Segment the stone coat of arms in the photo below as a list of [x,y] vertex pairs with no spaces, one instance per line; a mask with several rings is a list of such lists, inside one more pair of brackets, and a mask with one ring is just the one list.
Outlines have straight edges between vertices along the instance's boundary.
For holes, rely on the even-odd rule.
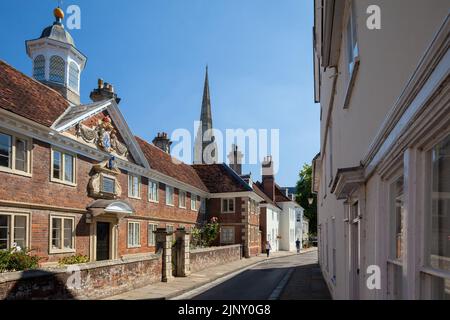
[[104,116],[98,123],[96,127],[90,128],[82,124],[77,124],[77,136],[81,136],[83,140],[87,142],[96,144],[100,149],[109,153],[115,152],[117,155],[126,157],[128,153],[127,147],[122,143],[118,139],[116,130],[112,124],[111,118],[108,116]]

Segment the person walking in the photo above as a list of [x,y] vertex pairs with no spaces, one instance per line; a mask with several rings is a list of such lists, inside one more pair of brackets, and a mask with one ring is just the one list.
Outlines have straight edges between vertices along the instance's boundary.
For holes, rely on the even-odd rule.
[[270,243],[271,242],[266,242],[266,249],[267,257],[269,257],[270,253],[271,248],[272,250]]
[[296,247],[298,255],[300,252],[300,240],[297,238],[296,243]]

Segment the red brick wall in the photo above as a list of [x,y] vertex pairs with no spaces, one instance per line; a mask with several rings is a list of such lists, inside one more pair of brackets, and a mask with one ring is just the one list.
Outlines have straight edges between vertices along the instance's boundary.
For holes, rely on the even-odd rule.
[[[76,215],[76,248],[78,253],[89,255],[89,225],[85,224],[82,213],[72,213],[68,208],[72,208],[85,211],[88,205],[96,199],[88,197],[87,187],[90,178],[89,174],[93,164],[98,162],[79,155],[76,162],[76,186],[70,186],[50,181],[51,155],[50,145],[34,139],[32,155],[32,177],[28,177],[0,172],[0,199],[4,201],[20,202],[43,205],[56,206]],[[178,197],[178,190],[175,188],[174,206],[166,206],[165,201],[165,185],[160,182],[159,203],[148,202],[148,180],[142,176],[141,199],[134,199],[128,198],[128,174],[124,171],[118,178],[122,188],[120,199],[127,200],[134,208],[136,212],[132,219],[142,220],[141,227],[141,248],[127,249],[127,218],[123,219],[119,225],[119,237],[118,241],[119,255],[137,253],[153,252],[154,248],[148,247],[147,238],[147,222],[155,222],[161,227],[165,227],[167,223],[173,225],[175,229],[182,224],[187,227],[193,226],[200,218],[199,210],[191,211],[189,192],[186,198],[186,209],[179,208]],[[64,255],[52,255],[48,258],[49,250],[49,214],[55,212],[46,210],[28,209],[23,210],[31,213],[31,249],[35,250],[38,255],[44,257],[43,262],[56,261]],[[178,221],[179,222],[165,221],[165,219]],[[196,205],[200,208],[200,200]]]
[[241,259],[241,249],[240,245],[229,245],[231,246],[226,246],[194,250],[190,252],[190,272],[196,272],[203,269],[227,263]]

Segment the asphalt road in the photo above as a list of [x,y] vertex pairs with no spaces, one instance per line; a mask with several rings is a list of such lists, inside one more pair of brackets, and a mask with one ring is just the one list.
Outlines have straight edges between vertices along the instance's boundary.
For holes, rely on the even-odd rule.
[[283,287],[283,281],[289,280],[284,275],[291,274],[297,267],[316,262],[317,253],[313,253],[308,253],[275,259],[259,264],[214,287],[192,298],[194,300],[266,300],[272,297],[276,296],[278,291]]

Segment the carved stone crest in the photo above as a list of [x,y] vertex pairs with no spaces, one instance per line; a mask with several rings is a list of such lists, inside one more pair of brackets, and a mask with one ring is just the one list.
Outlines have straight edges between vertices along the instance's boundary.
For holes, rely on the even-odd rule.
[[81,136],[83,140],[89,143],[93,143],[97,145],[100,149],[109,153],[115,152],[117,155],[126,157],[128,153],[127,147],[119,141],[114,127],[109,116],[104,116],[98,123],[96,127],[90,128],[82,124],[81,123],[77,125],[77,136]]
[[88,192],[90,197],[96,198],[111,199],[115,199],[121,195],[122,189],[119,183],[117,178],[120,174],[120,171],[117,166],[114,157],[113,157],[93,166],[91,170],[91,177],[88,184]]

